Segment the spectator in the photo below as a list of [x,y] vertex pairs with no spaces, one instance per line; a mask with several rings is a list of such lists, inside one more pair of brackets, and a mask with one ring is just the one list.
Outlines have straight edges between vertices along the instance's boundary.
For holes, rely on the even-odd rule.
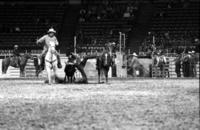
[[16,26],[15,28],[15,32],[21,32],[21,31],[20,27]]
[[86,13],[86,10],[85,9],[81,9],[80,11],[80,15],[81,17],[85,17]]
[[126,11],[123,15],[124,18],[130,18],[131,16],[130,12],[127,10]]

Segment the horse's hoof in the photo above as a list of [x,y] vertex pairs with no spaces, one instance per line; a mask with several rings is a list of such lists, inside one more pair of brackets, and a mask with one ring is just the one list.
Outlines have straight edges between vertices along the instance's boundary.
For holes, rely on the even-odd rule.
[[103,80],[102,82],[97,82],[100,84],[104,84]]
[[86,80],[81,80],[76,83],[86,84],[89,82]]
[[44,81],[45,84],[49,84],[49,81],[47,80]]
[[87,84],[89,82],[86,80],[84,80],[83,83]]

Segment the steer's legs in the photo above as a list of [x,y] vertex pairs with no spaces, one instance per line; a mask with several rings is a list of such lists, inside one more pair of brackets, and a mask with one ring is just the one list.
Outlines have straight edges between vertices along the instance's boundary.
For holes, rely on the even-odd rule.
[[46,68],[45,66],[47,74],[48,82],[49,86],[52,82],[51,77],[51,69],[49,63],[46,62]]

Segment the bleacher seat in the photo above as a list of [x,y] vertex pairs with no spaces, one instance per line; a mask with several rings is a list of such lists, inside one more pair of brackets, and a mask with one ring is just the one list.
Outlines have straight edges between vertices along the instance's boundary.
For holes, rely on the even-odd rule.
[[42,3],[42,4],[35,2],[37,3],[29,3],[27,2],[26,4],[20,3],[10,3],[0,4],[0,20],[1,18],[0,27],[0,46],[5,48],[6,47],[12,49],[13,45],[17,44],[21,47],[26,47],[26,48],[31,50],[31,48],[34,49],[36,39],[45,34],[49,27],[53,26],[57,31],[58,32],[61,27],[64,11],[66,5],[57,3],[51,4],[46,3],[46,4]]

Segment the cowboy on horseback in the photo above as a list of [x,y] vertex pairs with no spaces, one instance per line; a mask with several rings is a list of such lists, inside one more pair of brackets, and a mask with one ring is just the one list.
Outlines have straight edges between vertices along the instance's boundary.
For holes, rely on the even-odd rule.
[[137,74],[137,73],[141,65],[138,59],[138,56],[135,52],[131,55],[133,56],[131,61],[131,65],[129,66],[132,71],[132,76],[134,77],[138,77],[136,76],[140,74]]
[[[36,43],[38,44],[40,43],[44,43],[43,50],[40,56],[41,64],[42,69],[44,69],[44,65],[45,61],[44,63],[44,58],[48,50],[48,49],[51,45],[51,43],[55,43],[56,46],[60,45],[59,44],[55,35],[56,31],[52,28],[50,28],[47,33],[49,34],[45,35],[39,39],[38,39]],[[62,67],[59,54],[56,50],[55,52],[57,56],[58,62],[57,66],[59,67],[57,68],[62,68]]]
[[6,74],[7,71],[9,66],[16,67],[14,68],[19,68],[20,70],[20,77],[24,77],[25,75],[24,70],[27,63],[28,59],[30,59],[33,57],[28,53],[27,52],[22,55],[20,55],[19,47],[18,45],[14,45],[13,54],[13,56],[11,57],[4,57],[6,58],[2,60],[2,73],[5,74]]
[[18,45],[14,45],[13,54],[14,59],[16,59],[16,64],[15,62],[17,68],[18,66],[19,68],[20,62],[20,57],[19,59],[20,55],[19,46]]

